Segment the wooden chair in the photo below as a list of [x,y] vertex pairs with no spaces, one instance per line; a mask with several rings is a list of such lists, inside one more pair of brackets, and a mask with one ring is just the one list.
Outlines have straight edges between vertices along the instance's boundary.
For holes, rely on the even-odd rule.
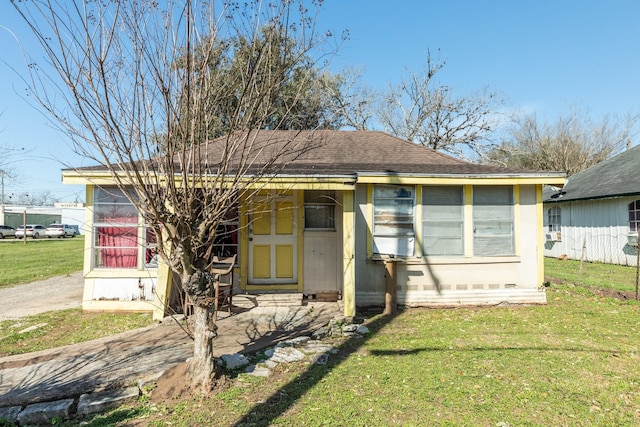
[[231,312],[233,293],[233,271],[236,259],[236,255],[231,256],[233,257],[221,258],[214,256],[210,271],[214,278],[214,299],[215,309],[214,320],[217,320],[218,312],[221,308],[227,307],[227,311],[231,316]]
[[[213,287],[212,292],[214,299],[215,309],[214,318],[217,322],[218,311],[222,308],[226,307],[229,314],[231,314],[233,291],[233,269],[235,265],[236,255],[231,256],[233,257],[221,258],[214,256],[210,266],[209,271],[213,277]],[[193,303],[188,295],[184,295],[183,308],[183,313],[187,316],[193,315]]]

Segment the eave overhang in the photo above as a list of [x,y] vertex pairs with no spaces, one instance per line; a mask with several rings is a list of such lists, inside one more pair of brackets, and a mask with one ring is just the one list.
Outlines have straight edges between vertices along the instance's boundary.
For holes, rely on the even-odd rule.
[[[246,175],[241,179],[250,187],[258,187],[268,189],[276,189],[289,188],[346,190],[354,188],[355,184],[393,184],[416,185],[560,185],[564,183],[564,174],[543,173],[505,174],[417,174],[381,172],[357,172],[353,174],[291,174],[267,175],[260,177]],[[63,183],[68,184],[101,185],[115,185],[115,178],[107,171],[64,170],[63,175]],[[221,180],[206,177],[201,181],[215,183]],[[163,182],[159,177],[150,177],[150,181]],[[183,179],[181,175],[175,175],[174,179],[179,182]],[[123,182],[128,182],[123,172],[121,178]]]

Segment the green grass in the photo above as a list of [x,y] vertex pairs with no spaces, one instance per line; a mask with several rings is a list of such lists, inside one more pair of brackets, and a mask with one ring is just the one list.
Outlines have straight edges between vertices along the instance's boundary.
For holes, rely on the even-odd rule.
[[571,260],[560,260],[553,258],[545,258],[545,275],[568,283],[579,284],[583,286],[605,289],[612,289],[627,292],[635,292],[636,267],[623,266],[617,265],[598,263],[583,262],[582,265],[579,261]]
[[[626,280],[634,269],[589,264],[580,277],[566,276],[567,284],[551,284],[547,289],[548,305],[447,309],[407,309],[392,317],[377,316],[368,320],[372,333],[365,338],[337,341],[340,350],[327,365],[293,364],[282,366],[266,379],[238,375],[229,387],[211,395],[179,399],[163,404],[154,404],[145,399],[136,405],[122,408],[91,420],[89,425],[128,425],[136,421],[152,426],[179,426],[214,425],[294,425],[317,426],[368,425],[523,426],[556,425],[640,425],[640,303],[603,297],[583,286],[578,278],[586,276],[594,284],[609,283],[612,287],[629,286],[609,279],[612,270]],[[561,265],[547,259],[547,274],[553,278],[562,274],[554,266],[567,267],[567,274],[574,268],[564,260]]]
[[[635,268],[585,263],[580,273],[578,262],[545,259],[546,275],[555,278],[547,289],[548,305],[447,309],[407,309],[393,317],[375,316],[366,321],[373,332],[364,338],[334,341],[339,350],[327,365],[291,364],[281,366],[267,379],[235,375],[228,386],[209,396],[183,397],[164,404],[153,403],[144,395],[139,402],[87,420],[86,425],[144,425],[155,426],[230,425],[297,425],[316,426],[369,425],[523,426],[554,425],[640,425],[640,303],[602,297],[588,288],[605,287],[628,291],[635,286]],[[141,327],[152,322],[148,315],[81,314],[79,310],[66,310],[27,318],[0,324],[0,352],[30,351],[115,333],[138,322]],[[22,336],[16,332],[36,324],[47,324]]]
[[[15,354],[27,353],[100,338],[153,324],[151,313],[82,313],[81,309],[68,309],[59,311],[53,311],[14,320],[0,321],[0,357]],[[37,328],[27,332],[22,332],[34,326]]]
[[42,239],[36,240],[28,239],[26,246],[22,240],[7,240],[0,242],[0,287],[7,287],[61,275],[66,275],[83,269],[84,239],[81,235],[71,239]]
[[[81,309],[58,310],[13,320],[0,322],[0,357],[13,354],[32,352],[95,339],[153,324],[151,314],[111,313],[82,313]],[[26,246],[22,240],[6,240],[0,243],[0,287],[7,287],[61,275],[67,275],[83,269],[84,237],[78,236],[71,239],[44,239],[36,240],[28,239]],[[38,326],[31,331],[22,332],[34,326]]]
[[[576,288],[568,285],[552,285],[548,290],[548,306],[532,306],[452,309],[408,309],[391,318],[375,317],[368,322],[372,330],[370,336],[340,343],[340,352],[326,365],[290,364],[279,369],[269,379],[257,379],[240,374],[229,388],[207,397],[185,398],[163,405],[146,402],[104,415],[105,419],[117,419],[116,414],[123,415],[122,426],[137,419],[124,414],[142,413],[145,425],[168,426],[214,425],[304,425],[308,426],[447,425],[479,426],[574,425],[640,425],[640,343],[637,338],[640,325],[640,307],[637,303],[599,297],[587,292],[575,292]],[[101,425],[101,417],[97,417],[88,425]]]

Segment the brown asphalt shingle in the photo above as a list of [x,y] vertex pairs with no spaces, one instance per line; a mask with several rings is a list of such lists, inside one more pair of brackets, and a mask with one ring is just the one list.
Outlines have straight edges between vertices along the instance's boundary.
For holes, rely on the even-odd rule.
[[[329,175],[334,174],[353,174],[357,172],[441,175],[452,174],[519,174],[527,171],[466,162],[436,151],[379,131],[339,131],[329,130],[307,131],[266,131],[262,130],[252,134],[251,140],[254,145],[250,157],[254,166],[262,165],[277,157],[276,164],[285,165],[280,173]],[[222,138],[209,142],[208,152],[212,154],[209,158],[210,166],[220,162],[220,156],[227,139]]]
[[[300,131],[288,130],[261,130],[248,133],[240,132],[228,137],[224,137],[208,141],[195,148],[201,152],[194,156],[207,164],[203,169],[212,174],[220,167],[226,148],[233,147],[229,162],[231,166],[226,173],[234,173],[239,164],[243,164],[244,173],[306,175],[355,175],[359,173],[382,174],[447,175],[517,175],[540,174],[540,172],[471,163],[463,161],[437,151],[379,131],[355,131],[333,130]],[[105,169],[99,166],[76,169],[87,171],[97,171]],[[176,167],[176,173],[181,168]]]

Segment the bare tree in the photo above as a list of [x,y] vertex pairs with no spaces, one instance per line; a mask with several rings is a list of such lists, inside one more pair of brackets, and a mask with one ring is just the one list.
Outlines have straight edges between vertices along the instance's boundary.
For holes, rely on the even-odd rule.
[[[22,160],[20,156],[24,157],[27,152],[24,148],[17,148],[10,145],[2,145],[0,148],[0,204],[4,205],[7,201],[5,192],[6,186],[18,179],[18,174],[15,167],[12,165]],[[0,112],[0,119],[4,113]],[[3,129],[0,129],[1,133]]]
[[445,60],[433,59],[428,52],[426,67],[422,73],[410,72],[408,78],[404,78],[397,86],[390,86],[388,91],[382,96],[376,110],[377,118],[387,131],[395,135],[434,149],[444,151],[462,158],[468,158],[476,154],[482,154],[486,148],[486,139],[492,132],[500,121],[499,111],[503,101],[497,93],[484,89],[474,94],[455,96],[451,87],[436,84],[434,77],[445,66]]
[[622,119],[606,115],[596,122],[589,116],[588,111],[572,107],[569,113],[560,117],[553,122],[541,122],[533,113],[516,118],[514,125],[509,129],[506,141],[489,152],[487,157],[489,162],[506,166],[531,169],[564,172],[570,176],[602,161],[623,149],[631,141],[638,116],[628,116]]
[[43,190],[33,194],[29,197],[30,201],[33,206],[53,206],[59,199],[49,190]]
[[374,120],[377,95],[374,90],[362,83],[362,69],[351,68],[343,71],[336,77],[337,84],[329,87],[328,91],[330,102],[334,111],[338,118],[340,126],[350,128],[357,130],[367,130],[372,128]]
[[[277,145],[258,139],[254,130],[273,122],[275,114],[284,123],[303,97],[300,84],[316,75],[297,66],[313,57],[324,60],[319,45],[325,35],[318,37],[315,23],[320,1],[224,1],[168,0],[164,2],[134,0],[102,1],[33,0],[13,3],[41,43],[55,75],[32,63],[34,96],[73,141],[77,152],[103,166],[157,234],[159,254],[180,277],[182,287],[194,303],[194,354],[190,368],[190,386],[208,390],[214,385],[215,367],[213,362],[214,310],[206,268],[217,225],[230,215],[237,203],[254,195],[282,163],[278,159],[290,159],[313,147],[293,139]],[[233,40],[246,40],[242,53],[248,59],[238,63],[234,84],[216,84],[228,78],[227,69],[218,58],[237,54]],[[206,139],[220,130],[220,116],[215,113],[220,102],[234,107],[226,110],[225,131],[214,142]],[[298,87],[288,86],[287,106],[273,104],[295,69]],[[279,36],[291,41],[285,49],[279,49]]]

